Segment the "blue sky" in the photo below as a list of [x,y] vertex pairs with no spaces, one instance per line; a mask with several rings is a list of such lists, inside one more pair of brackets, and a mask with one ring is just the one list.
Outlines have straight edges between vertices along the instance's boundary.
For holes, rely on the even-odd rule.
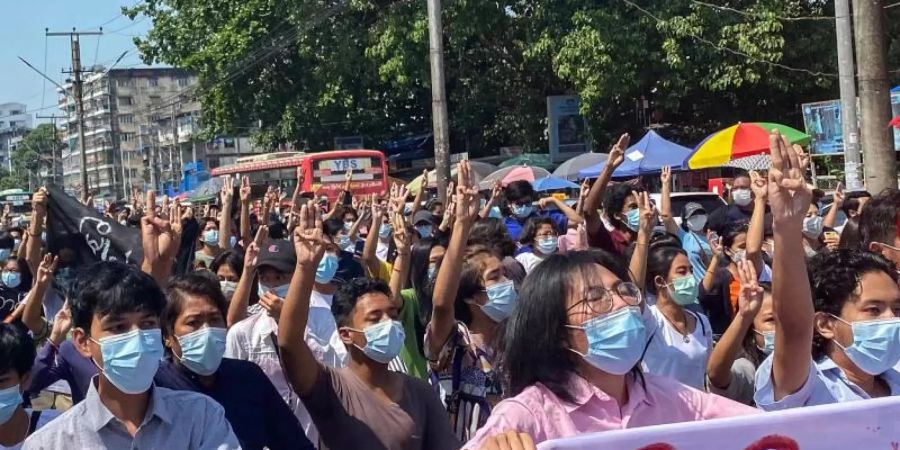
[[[52,107],[38,112],[39,108],[55,105],[57,101],[55,88],[17,59],[19,55],[61,84],[66,75],[60,73],[62,69],[68,70],[72,64],[68,37],[45,37],[45,28],[55,31],[69,31],[74,27],[80,30],[97,30],[102,24],[104,32],[103,36],[83,36],[81,42],[82,63],[86,66],[96,64],[112,64],[124,51],[131,51],[116,67],[121,68],[142,66],[133,42],[133,37],[145,35],[151,25],[149,18],[139,17],[133,22],[120,14],[120,6],[135,4],[138,0],[14,0],[4,2],[3,24],[0,28],[0,97],[0,103],[19,102],[27,104],[27,110],[42,115],[58,114],[59,110]],[[45,47],[46,51],[46,72],[45,68]]]

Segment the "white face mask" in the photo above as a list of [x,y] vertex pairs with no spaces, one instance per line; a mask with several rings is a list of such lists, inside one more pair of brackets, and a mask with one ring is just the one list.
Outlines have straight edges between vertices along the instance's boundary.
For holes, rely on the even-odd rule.
[[750,189],[742,188],[737,188],[732,191],[732,198],[735,205],[741,206],[745,206],[749,204],[752,200],[752,193]]
[[706,224],[707,220],[707,216],[699,214],[691,216],[687,220],[687,225],[688,229],[696,233],[702,231]]
[[823,228],[823,218],[819,216],[810,217],[804,218],[802,231],[804,235],[812,239],[816,239],[822,234]]

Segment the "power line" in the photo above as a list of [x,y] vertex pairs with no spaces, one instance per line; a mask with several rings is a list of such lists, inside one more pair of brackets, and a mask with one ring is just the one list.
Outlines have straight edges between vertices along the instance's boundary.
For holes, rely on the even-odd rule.
[[[723,46],[700,36],[689,32],[685,32],[688,36],[692,37],[698,41],[722,51],[746,58],[754,62],[779,68],[790,71],[804,73],[818,77],[824,77],[837,78],[838,74],[813,71],[806,69],[793,67],[783,64],[765,60],[756,57],[742,51]],[[654,20],[659,24],[665,24],[665,21],[649,11],[636,4],[630,0],[620,0]]]
[[[691,0],[691,3],[702,6],[722,11],[726,11],[750,17],[756,17],[758,18],[767,17],[767,15],[755,12],[741,10],[730,7],[713,4],[698,0]],[[819,20],[832,21],[836,18],[832,16],[800,16],[792,17],[774,16],[774,18],[784,21],[798,21]]]
[[143,16],[138,19],[133,21],[129,24],[115,30],[109,31],[109,33],[118,33],[122,31],[133,27],[143,22],[147,19],[147,16]]

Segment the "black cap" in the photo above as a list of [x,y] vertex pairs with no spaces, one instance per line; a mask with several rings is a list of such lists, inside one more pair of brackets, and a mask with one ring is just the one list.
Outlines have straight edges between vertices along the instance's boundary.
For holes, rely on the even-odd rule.
[[684,210],[684,216],[685,220],[695,214],[701,213],[705,214],[706,212],[702,205],[698,203],[694,202],[690,202],[685,205]]
[[257,267],[260,268],[267,266],[271,267],[281,272],[290,273],[294,271],[296,264],[296,253],[292,242],[281,239],[271,239],[260,250]]
[[417,225],[423,222],[427,222],[429,224],[434,224],[434,215],[430,211],[424,210],[419,210],[415,215],[413,221],[413,225]]

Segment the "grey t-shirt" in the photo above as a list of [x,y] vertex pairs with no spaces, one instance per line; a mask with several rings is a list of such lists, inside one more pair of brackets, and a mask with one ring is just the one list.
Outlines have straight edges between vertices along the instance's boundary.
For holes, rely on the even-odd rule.
[[708,383],[710,392],[747,405],[755,406],[753,398],[755,390],[755,376],[756,368],[750,360],[746,358],[738,358],[734,362],[731,368],[731,382],[726,388],[722,389],[718,388],[710,383]]
[[433,390],[423,381],[401,374],[404,380],[402,397],[398,404],[389,404],[375,395],[367,385],[348,369],[337,369],[325,367],[309,395],[302,399],[320,433],[320,450],[358,450],[362,449],[385,450],[458,450],[461,446],[451,429],[447,414]]

